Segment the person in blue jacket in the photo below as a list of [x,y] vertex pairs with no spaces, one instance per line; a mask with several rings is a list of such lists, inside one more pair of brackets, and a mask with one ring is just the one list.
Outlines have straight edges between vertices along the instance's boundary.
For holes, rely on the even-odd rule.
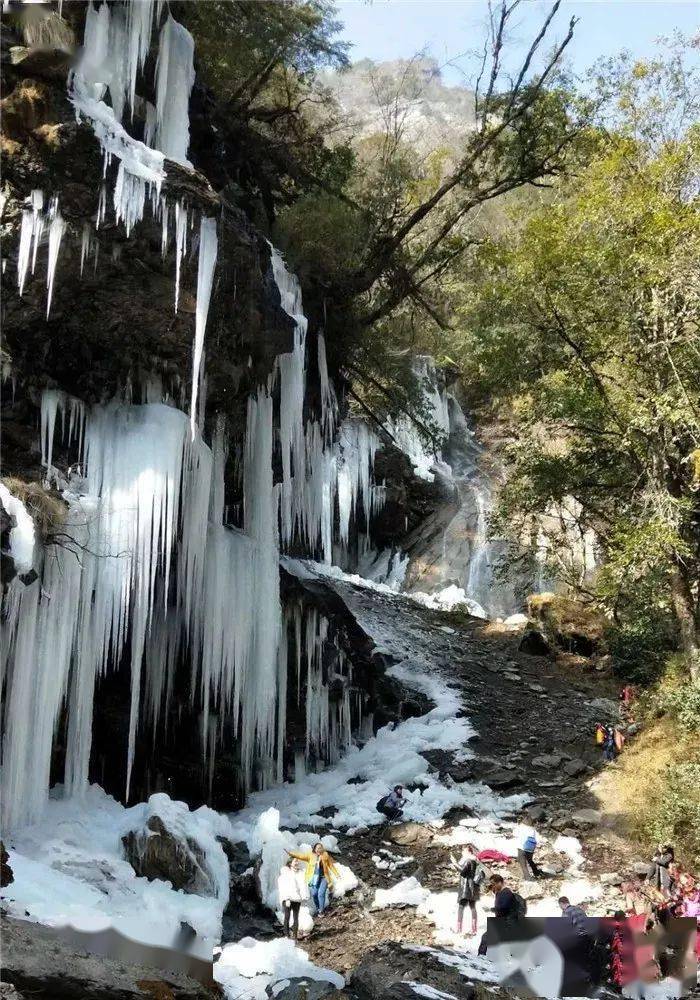
[[537,878],[544,877],[544,873],[534,860],[534,853],[537,847],[537,838],[534,830],[530,828],[526,830],[518,852],[518,859],[524,879]]

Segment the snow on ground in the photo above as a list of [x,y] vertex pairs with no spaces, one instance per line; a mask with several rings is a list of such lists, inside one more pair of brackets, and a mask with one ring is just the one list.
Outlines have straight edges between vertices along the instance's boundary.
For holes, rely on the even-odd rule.
[[410,987],[415,994],[428,1000],[458,1000],[453,994],[449,994],[428,985],[409,981],[405,984]]
[[422,887],[415,875],[402,880],[388,889],[376,889],[372,909],[379,909],[398,906],[418,906],[430,896],[430,891]]
[[[221,918],[228,899],[228,863],[216,836],[229,830],[228,820],[205,806],[192,813],[184,803],[171,801],[166,794],[153,795],[149,801],[127,809],[95,785],[89,787],[83,799],[52,797],[42,821],[19,830],[5,840],[15,881],[3,891],[3,904],[11,914],[54,926],[69,924],[84,931],[104,929],[111,926],[132,939],[153,945],[170,946],[179,934],[181,921],[189,923],[197,933],[196,952],[207,959],[220,935]],[[133,829],[142,828],[153,813],[158,813],[173,832],[196,841],[204,852],[218,889],[217,897],[205,897],[174,890],[170,883],[139,878],[123,856],[121,837]],[[53,796],[61,795],[61,788],[54,790]]]
[[262,941],[247,937],[237,942],[225,945],[214,967],[214,977],[224,988],[230,998],[243,997],[247,1000],[269,1000],[268,986],[273,997],[283,988],[291,978],[304,977],[310,980],[327,981],[340,989],[346,984],[344,978],[334,971],[314,966],[307,954],[292,941],[284,938]]
[[0,483],[0,502],[6,513],[15,518],[15,526],[10,529],[9,536],[9,553],[14,561],[17,573],[21,574],[29,572],[32,568],[35,542],[35,532],[34,523],[23,502],[12,494],[4,484]]

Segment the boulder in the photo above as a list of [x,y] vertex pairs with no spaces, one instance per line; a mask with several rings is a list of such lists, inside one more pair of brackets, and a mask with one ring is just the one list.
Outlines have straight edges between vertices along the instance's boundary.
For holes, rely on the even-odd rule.
[[0,887],[4,888],[9,885],[14,881],[14,875],[12,869],[9,864],[9,856],[2,841],[0,841]]
[[537,693],[547,693],[547,689],[543,685],[536,683],[529,683],[527,686],[530,691]]
[[563,758],[559,755],[554,754],[550,755],[541,755],[532,759],[532,766],[553,769],[558,768],[561,764]]
[[321,1000],[337,992],[336,987],[328,981],[314,980],[302,977],[296,977],[289,980],[287,985],[279,991],[279,984],[276,984],[274,992],[268,987],[267,991],[269,996],[273,997],[277,1000]]
[[544,898],[545,893],[545,889],[538,881],[528,881],[521,882],[518,892],[525,900],[531,900]]
[[159,815],[151,815],[143,829],[129,831],[122,839],[125,855],[137,874],[150,880],[162,880],[171,882],[174,888],[189,893],[208,896],[216,895],[216,885],[203,851],[194,840],[172,834]]
[[605,873],[600,875],[600,880],[602,884],[609,886],[616,886],[621,885],[624,880],[622,876],[618,873]]
[[545,807],[541,805],[533,805],[527,808],[526,813],[528,817],[531,821],[536,823],[543,822],[546,818],[547,813]]
[[402,846],[410,845],[422,842],[427,844],[432,838],[432,834],[426,827],[414,822],[408,822],[388,827],[386,834],[386,839],[395,844]]
[[535,629],[528,629],[521,639],[518,647],[519,651],[529,655],[538,656],[548,656],[551,652],[551,648],[544,635],[539,631]]
[[[430,989],[425,992],[436,991],[464,1000],[475,1000],[476,988],[455,969],[439,961],[439,945],[424,951],[414,950],[410,945],[404,946],[394,942],[387,942],[374,947],[364,955],[361,962],[351,973],[349,979],[349,994],[356,1000],[416,1000],[416,992],[407,984],[416,982]],[[455,955],[454,951],[448,950],[445,954],[449,958]],[[407,986],[412,992],[407,993]]]
[[590,826],[600,824],[602,817],[602,813],[592,808],[583,808],[573,813],[570,820],[576,825]]
[[523,781],[522,777],[513,771],[504,769],[494,770],[483,778],[484,783],[494,790],[507,790],[522,785]]
[[580,759],[574,759],[563,764],[563,772],[570,777],[574,777],[584,773],[587,769],[586,763]]

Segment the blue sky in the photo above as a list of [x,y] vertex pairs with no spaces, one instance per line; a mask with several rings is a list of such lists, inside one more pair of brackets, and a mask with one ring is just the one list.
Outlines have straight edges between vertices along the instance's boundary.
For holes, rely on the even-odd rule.
[[[426,47],[443,65],[464,52],[475,49],[483,37],[483,27],[487,4],[482,0],[337,0],[339,17],[344,23],[343,37],[354,44],[350,55],[353,61],[368,58],[378,61],[411,56]],[[557,35],[564,34],[571,15],[580,18],[568,53],[576,72],[583,73],[598,57],[612,55],[625,47],[642,58],[654,52],[654,39],[677,29],[687,34],[696,34],[700,29],[700,3],[693,0],[564,0],[557,18]],[[518,22],[512,37],[512,53],[520,52],[536,30],[549,4],[539,0],[525,0],[518,14]],[[447,84],[462,83],[459,71],[446,65],[442,73]]]

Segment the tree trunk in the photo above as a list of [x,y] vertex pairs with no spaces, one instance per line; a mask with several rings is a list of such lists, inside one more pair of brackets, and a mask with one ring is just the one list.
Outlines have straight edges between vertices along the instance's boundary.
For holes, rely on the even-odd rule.
[[690,583],[684,566],[677,565],[672,574],[671,581],[672,596],[674,609],[679,628],[681,648],[688,660],[691,679],[696,680],[700,679],[700,634],[695,614],[695,603]]

